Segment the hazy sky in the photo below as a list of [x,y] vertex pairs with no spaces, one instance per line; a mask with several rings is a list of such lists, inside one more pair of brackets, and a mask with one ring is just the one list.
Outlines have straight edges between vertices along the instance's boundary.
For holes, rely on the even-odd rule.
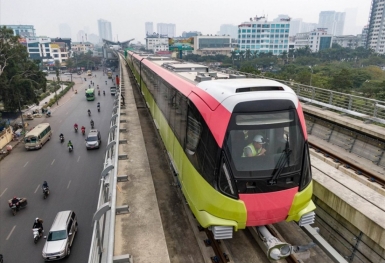
[[371,0],[271,0],[265,1],[259,0],[238,0],[234,1],[224,0],[192,0],[188,1],[178,0],[77,0],[0,0],[0,24],[23,24],[34,25],[37,35],[55,37],[59,36],[59,24],[66,23],[71,27],[72,37],[76,42],[76,33],[85,28],[89,28],[90,33],[98,34],[97,20],[102,18],[111,22],[113,38],[122,41],[135,38],[134,42],[139,41],[144,42],[145,32],[144,22],[153,22],[155,32],[157,23],[176,23],[176,32],[178,36],[184,31],[200,31],[204,34],[216,34],[219,30],[221,24],[232,24],[237,25],[255,16],[267,15],[269,22],[280,14],[287,14],[292,18],[302,18],[304,22],[318,23],[319,12],[332,10],[343,13],[346,9],[357,8],[356,25],[350,25],[361,28],[368,23]]

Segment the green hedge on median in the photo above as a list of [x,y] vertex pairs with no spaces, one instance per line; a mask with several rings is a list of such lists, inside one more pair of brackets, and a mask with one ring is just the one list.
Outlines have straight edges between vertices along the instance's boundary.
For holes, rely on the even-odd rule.
[[[74,86],[74,82],[64,82],[63,84],[67,85],[67,87],[65,88],[57,94],[52,98],[51,98],[47,104],[43,105],[43,108],[51,107],[57,101],[62,97]],[[56,90],[60,89],[60,86],[56,89]]]

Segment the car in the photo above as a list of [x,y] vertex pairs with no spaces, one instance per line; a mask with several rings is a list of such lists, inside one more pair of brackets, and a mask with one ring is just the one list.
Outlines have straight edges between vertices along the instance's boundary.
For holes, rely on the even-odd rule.
[[86,146],[87,150],[90,149],[100,148],[101,142],[101,136],[100,132],[96,129],[91,129],[85,140],[86,142]]
[[75,212],[71,210],[63,211],[57,213],[47,237],[42,253],[42,255],[45,261],[51,261],[61,259],[70,256],[71,249],[74,239],[76,232],[77,234],[78,226],[77,218]]

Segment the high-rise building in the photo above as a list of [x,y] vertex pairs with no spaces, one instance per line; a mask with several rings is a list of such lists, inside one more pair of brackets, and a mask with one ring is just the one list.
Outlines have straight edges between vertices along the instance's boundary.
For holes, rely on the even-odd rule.
[[72,37],[71,30],[70,26],[67,24],[60,24],[59,26],[59,30],[60,34],[59,34],[61,38],[70,38]]
[[92,33],[88,35],[88,41],[94,44],[96,44],[100,43],[100,37],[97,35]]
[[153,26],[153,22],[145,22],[145,30],[146,36],[148,35],[152,35],[154,32]]
[[98,22],[99,37],[102,39],[113,40],[112,38],[112,34],[111,23],[108,21],[101,19],[99,19]]
[[166,35],[171,38],[176,36],[176,25],[174,24],[168,23],[170,24],[164,23],[158,23],[157,26],[157,33],[161,35]]
[[218,35],[222,35],[229,36],[232,38],[238,38],[238,27],[236,25],[228,24],[222,24],[220,27],[220,32],[219,30]]
[[87,39],[87,35],[84,30],[79,30],[77,34],[77,37],[76,38],[78,42],[85,42],[89,39]]
[[361,37],[361,46],[365,47],[366,48],[367,48],[367,44],[368,32],[368,27],[369,29],[368,25],[367,25],[363,27]]
[[301,18],[297,19],[292,19],[290,22],[290,27],[289,36],[294,36],[299,33],[301,33],[302,25],[303,22]]
[[22,37],[34,37],[36,36],[34,26],[32,25],[0,25],[2,26],[6,26],[4,27],[9,28],[13,30],[14,34]]
[[283,51],[288,51],[289,34],[290,26],[290,18],[283,18],[278,21],[269,22],[263,17],[255,17],[254,19],[250,19],[250,21],[244,22],[238,26],[239,30],[238,41],[238,45],[240,50],[249,50],[264,53],[272,52],[275,56],[276,55],[282,54]]
[[385,15],[384,10],[384,4],[385,6],[384,0],[372,0],[370,14],[368,29],[367,35],[366,48],[373,49],[376,53],[383,54],[385,53],[385,23],[384,19],[383,19]]
[[343,12],[327,11],[321,11],[319,15],[318,29],[319,28],[326,28],[328,33],[328,34],[337,35],[343,35],[344,26],[345,20],[345,13]]

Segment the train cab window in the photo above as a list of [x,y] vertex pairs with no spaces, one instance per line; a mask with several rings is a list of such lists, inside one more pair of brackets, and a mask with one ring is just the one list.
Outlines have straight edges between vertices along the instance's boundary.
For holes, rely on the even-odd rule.
[[303,149],[305,142],[300,123],[295,110],[286,110],[288,111],[270,112],[264,112],[249,114],[234,114],[230,123],[225,142],[225,148],[227,155],[231,157],[232,170],[235,177],[241,178],[245,176],[258,178],[270,177],[279,169],[283,174],[288,173],[297,172],[301,169],[302,161]]
[[188,154],[193,155],[195,152],[199,142],[200,138],[201,130],[201,126],[199,122],[195,119],[193,117],[189,116],[188,119],[187,128],[186,145],[186,149]]

